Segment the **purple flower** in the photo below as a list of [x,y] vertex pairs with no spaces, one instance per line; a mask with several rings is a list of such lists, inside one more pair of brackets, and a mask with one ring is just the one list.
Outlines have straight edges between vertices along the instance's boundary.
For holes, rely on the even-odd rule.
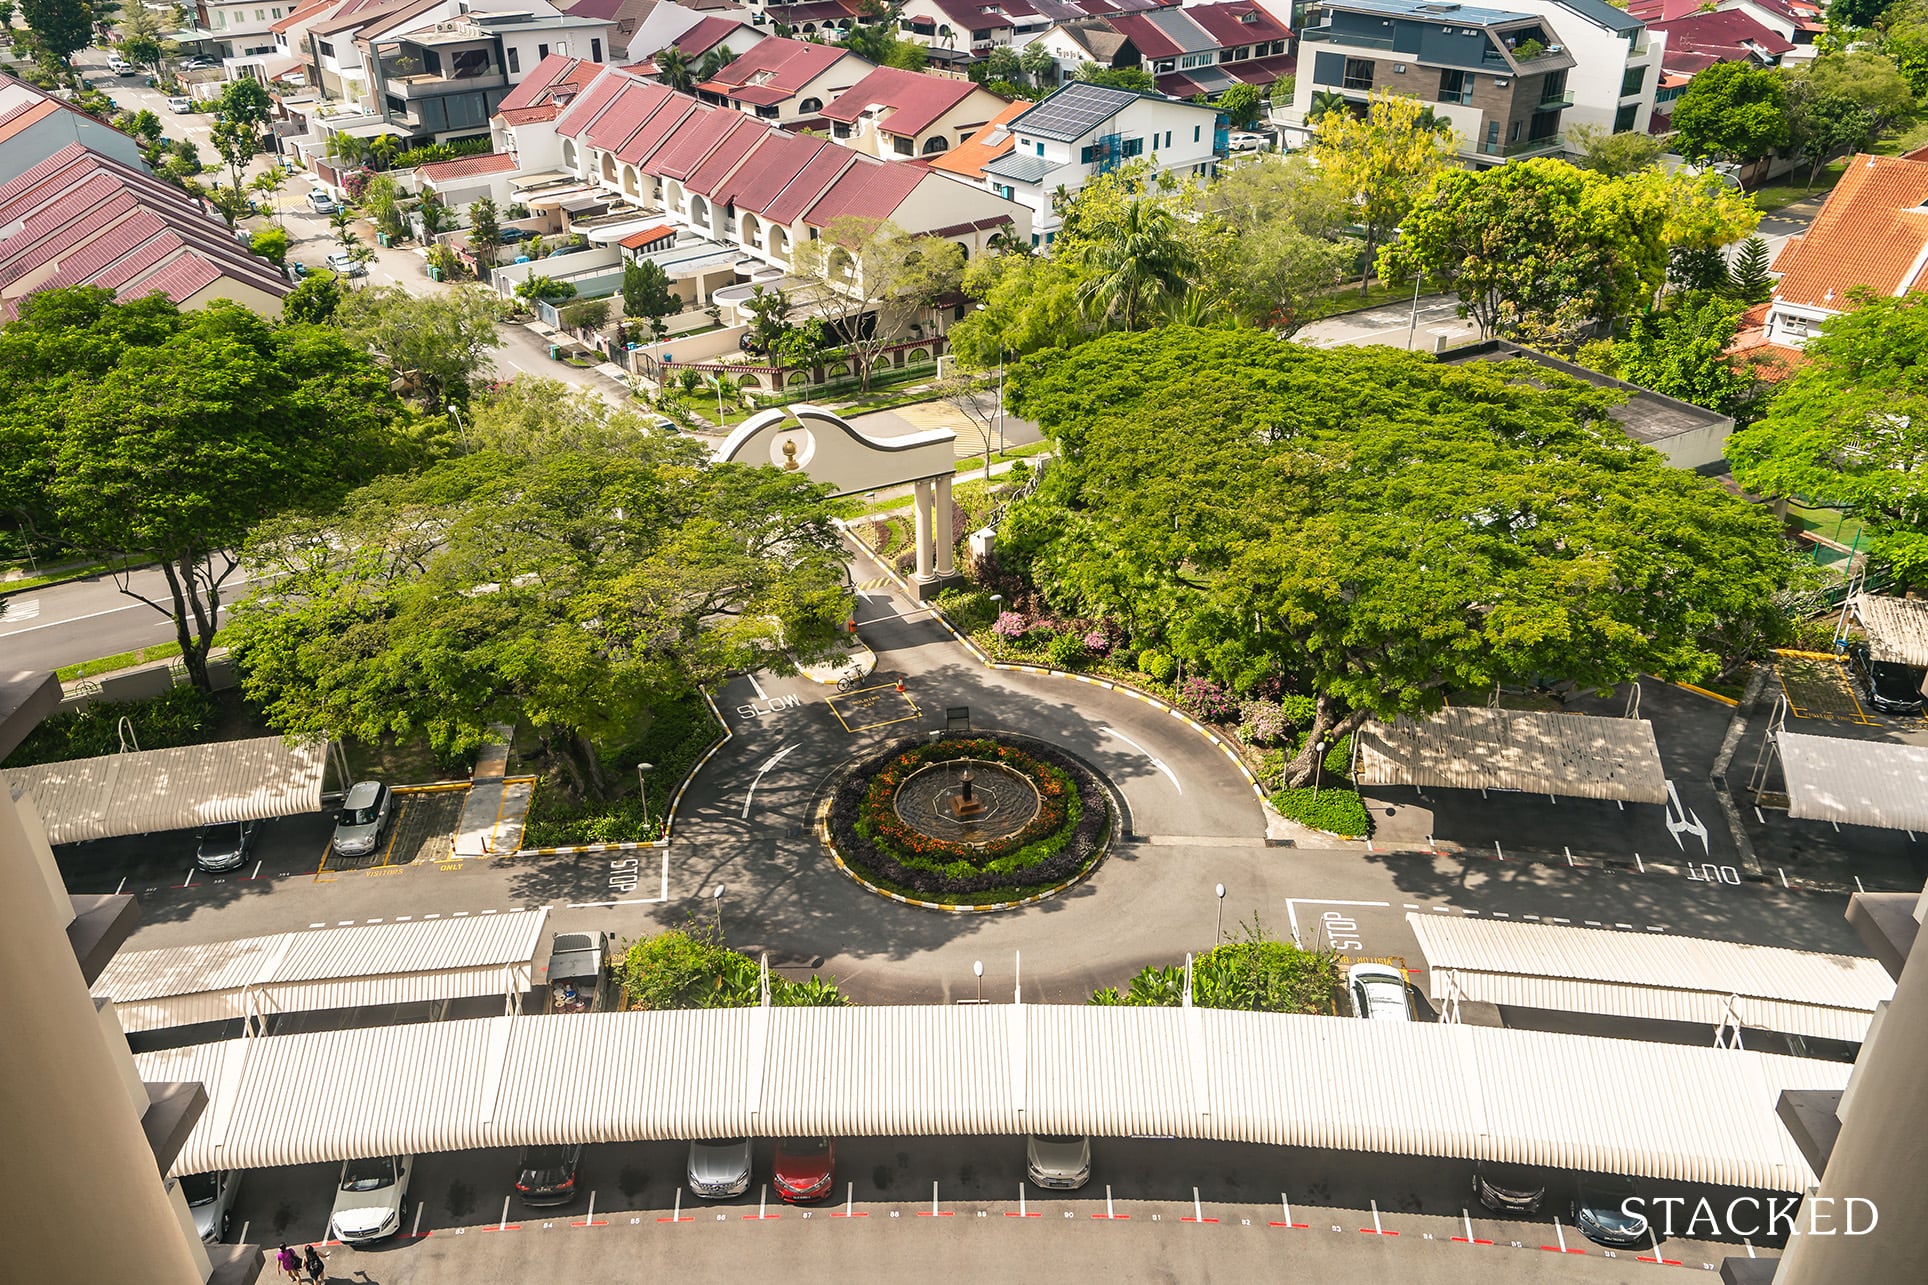
[[1021,637],[1028,632],[1030,626],[1021,613],[1005,611],[999,614],[993,626],[993,631],[998,637],[1011,640]]
[[1086,649],[1092,653],[1102,655],[1109,650],[1110,643],[1104,631],[1099,629],[1094,629],[1084,634],[1083,643]]

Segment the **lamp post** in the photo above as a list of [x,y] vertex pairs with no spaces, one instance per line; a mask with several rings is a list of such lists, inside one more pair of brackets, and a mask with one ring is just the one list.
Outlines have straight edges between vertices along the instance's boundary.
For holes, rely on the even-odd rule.
[[725,889],[723,884],[717,884],[712,893],[712,897],[716,929],[719,941],[721,944],[723,934],[722,934],[720,914],[720,905]]
[[470,445],[466,435],[466,429],[456,404],[448,401],[446,408],[449,414],[455,420],[465,451],[469,449]]
[[1217,903],[1217,915],[1215,927],[1215,943],[1222,940],[1222,925],[1223,901],[1226,894],[1226,889],[1224,883],[1219,883],[1214,886]]
[[639,761],[637,765],[637,771],[639,787],[639,794],[643,813],[646,825],[648,817],[645,773],[653,769],[653,764]]
[[1327,742],[1322,739],[1315,744],[1315,785],[1313,801],[1316,805],[1320,786],[1323,758],[1327,749]]
[[976,980],[976,1002],[982,1004],[982,979],[984,967],[982,961],[974,961],[973,968]]

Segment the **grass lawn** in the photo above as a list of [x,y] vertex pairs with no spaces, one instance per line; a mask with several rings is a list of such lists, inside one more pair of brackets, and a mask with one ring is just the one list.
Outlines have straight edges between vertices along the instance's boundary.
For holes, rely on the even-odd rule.
[[1846,167],[1846,159],[1826,165],[1816,179],[1811,189],[1807,186],[1805,172],[1798,170],[1783,182],[1765,185],[1752,194],[1757,207],[1764,212],[1772,212],[1808,198],[1825,196],[1839,180]]
[[1848,548],[1857,548],[1867,544],[1861,520],[1838,509],[1803,505],[1790,501],[1788,505],[1788,521],[1803,531]]
[[58,680],[64,682],[128,669],[151,662],[170,659],[180,656],[181,649],[178,642],[168,642],[58,668],[55,672]]
[[1411,282],[1401,285],[1389,285],[1375,277],[1365,296],[1361,296],[1356,282],[1349,282],[1327,293],[1333,304],[1332,311],[1322,314],[1318,319],[1324,319],[1379,307],[1394,302],[1410,302],[1413,296]]
[[[113,569],[108,563],[92,562],[57,564],[33,572],[26,563],[0,564],[0,573],[29,572],[17,579],[0,579],[0,593],[10,593],[74,579],[87,578],[106,574]],[[152,565],[143,562],[140,566]]]

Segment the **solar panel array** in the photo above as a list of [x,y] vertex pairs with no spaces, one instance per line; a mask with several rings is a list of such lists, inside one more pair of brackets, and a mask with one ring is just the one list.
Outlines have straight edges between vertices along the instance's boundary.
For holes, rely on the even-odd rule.
[[1081,82],[1074,82],[1061,88],[1015,121],[1013,127],[1022,133],[1069,142],[1083,137],[1113,117],[1141,96],[1134,92]]

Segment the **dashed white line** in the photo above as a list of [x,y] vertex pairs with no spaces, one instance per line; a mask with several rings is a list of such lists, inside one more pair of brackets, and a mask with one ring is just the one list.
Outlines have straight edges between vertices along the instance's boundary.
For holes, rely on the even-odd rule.
[[1438,913],[1449,913],[1450,909],[1449,907],[1435,905],[1431,907],[1431,910]]
[[327,927],[326,923],[312,923],[308,925],[310,929],[323,928]]
[[438,913],[426,914],[422,917],[425,919],[438,919],[442,916]]
[[1542,917],[1532,914],[1527,914],[1522,916],[1523,920],[1534,921],[1539,921]]
[[338,921],[338,926],[354,926],[356,921],[348,920],[350,921]]
[[1584,922],[1586,926],[1600,927],[1604,925],[1599,921],[1593,921],[1589,920]]
[[492,915],[498,912],[492,908],[490,909],[486,909],[480,913],[483,915]]
[[1632,930],[1633,925],[1626,923],[1615,923],[1616,928],[1624,930]]
[[1566,918],[1554,917],[1550,921],[1559,924],[1570,924],[1571,920]]
[[1510,917],[1504,912],[1492,912],[1494,917],[1503,918]]
[[1420,906],[1414,903],[1404,903],[1404,908],[1408,910],[1417,910],[1421,908]]
[[1645,930],[1652,932],[1664,932],[1666,931],[1664,927],[1648,925]]
[[463,911],[461,912],[453,912],[453,917],[467,917],[470,912]]
[[1462,909],[1462,913],[1466,915],[1478,915],[1480,912],[1476,909]]
[[376,918],[367,920],[366,923],[373,925],[384,923],[383,919]]
[[407,922],[411,920],[413,916],[395,916],[395,922]]

